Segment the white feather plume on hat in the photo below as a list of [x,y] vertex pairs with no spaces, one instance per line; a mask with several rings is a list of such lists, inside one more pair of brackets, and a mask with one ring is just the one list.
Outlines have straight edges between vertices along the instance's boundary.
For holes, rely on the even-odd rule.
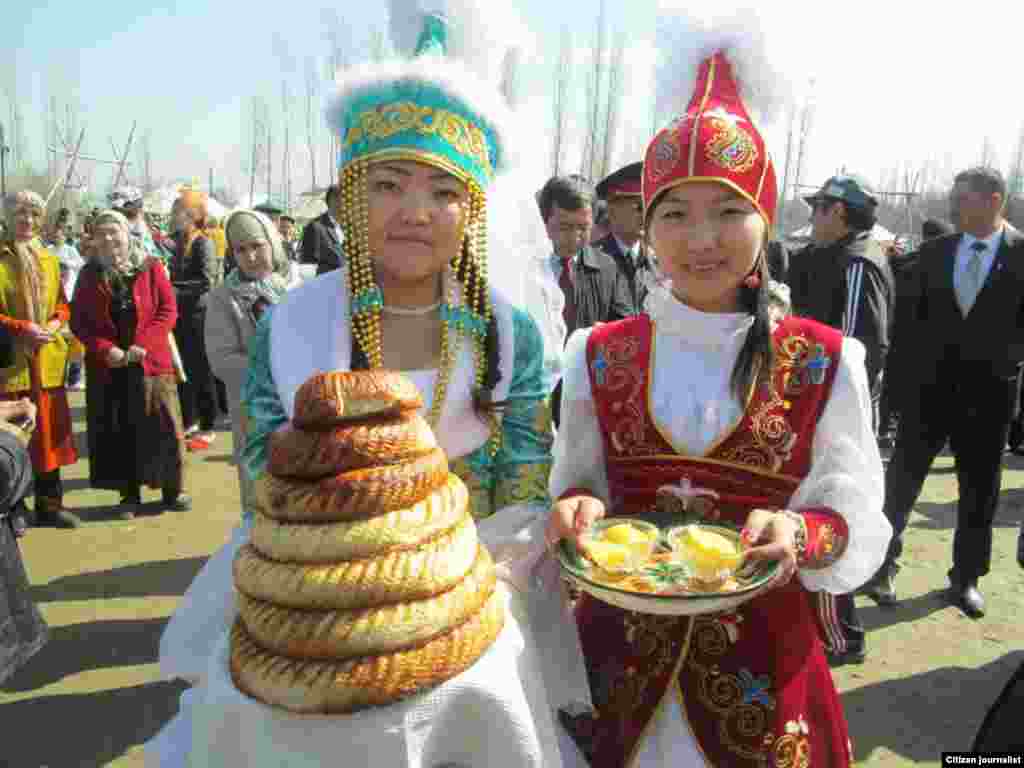
[[658,62],[655,75],[655,109],[659,119],[668,120],[685,112],[692,96],[701,61],[721,50],[730,63],[744,103],[755,118],[766,124],[774,123],[794,102],[798,68],[795,46],[787,45],[789,35],[773,34],[771,19],[752,7],[728,7],[728,3],[715,2],[702,13],[691,0],[658,0],[655,27],[655,44],[658,51]]
[[512,60],[517,58],[517,51],[524,43],[528,36],[525,26],[509,4],[483,0],[390,0],[390,12],[389,29],[393,46],[400,55],[408,57],[413,54],[423,26],[422,21],[424,15],[435,14],[444,16],[448,22],[448,57],[463,62],[468,69],[489,83],[499,84]]

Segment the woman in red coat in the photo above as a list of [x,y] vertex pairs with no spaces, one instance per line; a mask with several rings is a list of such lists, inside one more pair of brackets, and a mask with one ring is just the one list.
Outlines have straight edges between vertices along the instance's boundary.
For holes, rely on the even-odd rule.
[[91,486],[121,492],[121,518],[133,519],[141,501],[140,486],[161,489],[165,507],[181,510],[191,508],[190,499],[183,494],[184,436],[173,357],[169,339],[178,315],[174,292],[163,265],[148,256],[130,236],[128,221],[119,213],[107,210],[96,218],[93,229],[96,256],[80,273],[71,315],[72,330],[86,347],[88,436]]

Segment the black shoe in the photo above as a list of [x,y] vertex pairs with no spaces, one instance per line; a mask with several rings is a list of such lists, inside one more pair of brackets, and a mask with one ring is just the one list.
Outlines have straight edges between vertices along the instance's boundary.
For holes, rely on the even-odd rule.
[[192,509],[192,501],[191,497],[184,493],[180,493],[175,495],[169,494],[164,494],[163,499],[163,506],[166,510],[173,511],[187,511]]
[[126,497],[121,499],[118,509],[118,518],[122,520],[130,520],[135,519],[139,512],[141,505],[141,498]]
[[899,603],[895,587],[895,567],[886,563],[870,581],[863,586],[859,592],[868,596],[880,606],[891,607]]
[[1024,524],[1023,522],[1018,540],[1017,553],[1017,561],[1021,568],[1024,568]]
[[950,589],[950,597],[952,602],[959,607],[968,617],[977,619],[985,616],[985,604],[983,596],[977,587],[977,583],[972,581],[961,585],[953,584]]
[[58,504],[59,505],[46,506],[37,512],[38,525],[67,529],[80,528],[83,523],[79,517],[69,510]]
[[836,652],[826,649],[825,653],[827,661],[830,667],[837,667],[852,664],[861,664],[865,661],[866,655],[866,650],[862,646],[861,648],[851,649],[841,652]]

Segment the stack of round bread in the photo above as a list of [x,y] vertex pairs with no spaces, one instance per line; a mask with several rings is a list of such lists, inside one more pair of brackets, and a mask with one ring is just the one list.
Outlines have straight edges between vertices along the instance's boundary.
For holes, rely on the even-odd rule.
[[315,375],[296,392],[294,423],[270,436],[267,470],[256,483],[263,511],[254,520],[250,543],[240,550],[233,565],[240,613],[231,635],[231,671],[237,687],[263,702],[299,713],[342,713],[390,703],[446,681],[470,667],[496,639],[504,624],[504,611],[489,553],[478,541],[464,484],[448,470],[447,460],[425,421],[416,412],[423,405],[417,389],[400,375],[387,372],[335,372]]

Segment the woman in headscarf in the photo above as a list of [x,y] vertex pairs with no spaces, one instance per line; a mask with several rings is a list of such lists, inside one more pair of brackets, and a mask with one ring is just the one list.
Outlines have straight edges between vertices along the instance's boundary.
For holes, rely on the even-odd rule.
[[87,349],[87,411],[91,487],[118,491],[121,495],[120,518],[132,519],[139,510],[142,486],[161,489],[164,507],[177,510],[190,509],[190,500],[184,493],[184,434],[169,336],[177,318],[177,304],[165,269],[158,259],[146,255],[140,242],[131,236],[129,222],[118,212],[111,210],[98,214],[93,225],[94,258],[81,272],[72,311],[71,328]]
[[77,459],[65,387],[68,345],[62,330],[69,317],[69,307],[65,297],[57,258],[42,245],[38,237],[44,214],[44,201],[32,191],[21,191],[4,201],[10,238],[0,244],[0,324],[15,338],[15,359],[13,365],[0,370],[0,399],[13,400],[28,396],[38,409],[38,423],[30,445],[35,477],[35,513],[38,523],[68,528],[79,527],[81,520],[64,507],[60,467],[74,463]]
[[[483,82],[444,56],[446,19],[418,14],[411,39],[420,41],[417,59],[370,66],[347,80],[332,112],[334,129],[343,140],[337,215],[346,241],[344,267],[307,282],[267,309],[249,341],[248,373],[241,394],[248,427],[243,462],[254,482],[266,471],[269,435],[290,423],[297,389],[318,371],[388,369],[403,372],[424,397],[422,414],[468,492],[468,505],[480,537],[498,564],[499,578],[514,582],[503,632],[477,664],[429,693],[347,717],[303,717],[272,709],[239,692],[225,663],[229,629],[237,619],[230,563],[253,527],[266,524],[260,508],[247,509],[232,541],[212,557],[187,591],[160,642],[163,673],[198,683],[183,699],[180,714],[157,739],[156,750],[196,766],[328,765],[343,750],[346,764],[420,768],[449,764],[525,768],[559,765],[557,735],[544,683],[567,672],[556,663],[543,667],[529,627],[571,627],[553,593],[544,589],[528,609],[522,597],[533,582],[517,566],[533,539],[542,554],[551,431],[540,333],[527,313],[511,304],[487,275],[493,262],[515,277],[525,257],[514,238],[489,237],[487,211],[505,179],[494,178],[515,163],[509,155],[513,129],[495,84]],[[555,611],[529,622],[544,603]],[[228,233],[234,247],[237,221],[231,220]],[[460,18],[464,34],[472,19]],[[557,652],[563,644],[544,644]]]
[[[708,52],[691,28],[688,49],[703,53],[696,71],[675,72],[680,88],[692,93],[687,110],[656,135],[644,153],[644,232],[658,256],[659,282],[651,287],[643,315],[577,332],[568,340],[561,423],[554,449],[549,540],[576,539],[601,516],[649,516],[668,501],[706,521],[737,527],[745,560],[777,563],[773,580],[736,610],[691,616],[663,616],[623,610],[586,593],[575,608],[596,712],[565,719],[576,744],[565,744],[566,763],[600,768],[680,766],[846,768],[852,761],[846,718],[826,661],[810,594],[852,592],[874,574],[885,554],[892,529],[882,512],[882,467],[872,428],[871,403],[861,342],[807,319],[784,316],[784,294],[772,298],[766,251],[777,202],[775,171],[764,140],[744,102],[742,76],[763,78],[766,70],[740,42],[724,50],[720,41]],[[673,586],[689,589],[686,572],[660,574]],[[760,31],[757,23],[739,29]]]
[[204,233],[207,221],[207,197],[205,193],[187,188],[182,190],[172,209],[172,225],[176,239],[176,248],[170,271],[178,305],[178,321],[174,331],[183,362],[186,380],[179,388],[181,406],[190,450],[203,450],[211,445],[217,435],[214,431],[218,410],[216,384],[205,349],[204,326],[209,291],[221,281],[221,263],[217,256],[215,242]]
[[206,352],[215,376],[224,382],[232,424],[234,457],[238,472],[243,509],[251,509],[253,499],[250,481],[242,466],[242,452],[245,440],[245,416],[241,401],[241,393],[248,366],[248,351],[249,341],[264,311],[281,300],[287,291],[299,284],[298,273],[286,255],[280,235],[266,216],[252,210],[239,210],[229,216],[225,226],[228,247],[237,265],[221,284],[209,293],[205,329]]

